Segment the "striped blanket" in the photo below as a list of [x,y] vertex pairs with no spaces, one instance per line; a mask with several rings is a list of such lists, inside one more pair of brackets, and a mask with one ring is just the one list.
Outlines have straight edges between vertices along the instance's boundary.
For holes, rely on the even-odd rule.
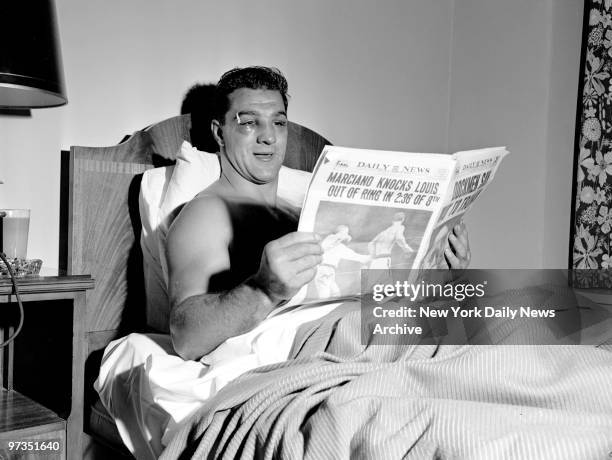
[[603,459],[612,457],[612,348],[585,346],[542,346],[362,345],[360,335],[358,307],[348,304],[318,321],[303,326],[295,340],[290,360],[257,369],[241,376],[224,388],[201,409],[177,435],[162,454],[161,459],[215,458],[354,459],[499,459]]

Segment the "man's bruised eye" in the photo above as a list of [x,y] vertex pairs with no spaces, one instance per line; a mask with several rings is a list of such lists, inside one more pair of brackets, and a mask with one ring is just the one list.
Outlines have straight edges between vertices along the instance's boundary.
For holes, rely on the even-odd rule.
[[273,123],[277,126],[283,127],[287,126],[287,120],[277,120]]
[[255,130],[257,126],[257,122],[255,119],[249,118],[241,118],[238,124],[238,129],[242,132],[246,133],[250,133],[254,131]]

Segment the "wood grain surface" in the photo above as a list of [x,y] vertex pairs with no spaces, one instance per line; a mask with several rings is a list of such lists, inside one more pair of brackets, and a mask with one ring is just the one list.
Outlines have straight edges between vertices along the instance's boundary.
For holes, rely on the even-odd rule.
[[8,431],[22,430],[28,428],[34,428],[40,425],[46,425],[51,424],[52,428],[65,429],[65,421],[52,411],[15,391],[8,391],[4,389],[0,389],[0,432],[4,439]]
[[[62,460],[66,458],[66,421],[58,417],[55,413],[15,391],[0,390],[0,458],[17,458],[25,460],[44,458],[50,460]],[[15,443],[11,449],[9,442],[26,442],[31,441],[30,445],[19,451],[15,450]],[[52,446],[59,445],[59,450],[50,450]],[[50,443],[57,442],[55,445]]]

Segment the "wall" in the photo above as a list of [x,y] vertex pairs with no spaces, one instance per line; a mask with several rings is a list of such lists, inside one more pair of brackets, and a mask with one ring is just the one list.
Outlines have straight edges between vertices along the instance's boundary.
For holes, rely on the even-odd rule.
[[544,229],[542,237],[543,267],[548,268],[567,267],[571,223],[572,193],[572,174],[574,162],[574,144],[578,87],[580,75],[579,66],[583,11],[584,6],[582,1],[565,0],[554,2],[552,12],[553,20],[548,115],[547,149],[545,162],[546,184],[544,207]]
[[505,160],[494,183],[467,218],[474,257],[473,267],[542,268],[566,268],[569,235],[573,139],[578,81],[583,2],[572,0],[456,0],[452,48],[449,147],[451,151],[487,145],[505,145],[512,153]]
[[178,113],[183,94],[195,81],[216,81],[222,72],[232,67],[253,64],[275,65],[284,71],[290,84],[290,117],[325,135],[336,144],[389,149],[409,149],[439,151],[445,147],[447,127],[449,46],[453,5],[446,0],[386,0],[384,6],[368,0],[310,0],[304,3],[274,0],[218,2],[197,0],[181,0],[179,10],[175,2],[142,0],[126,2],[118,0],[57,0],[57,5],[69,102],[66,107],[34,111],[31,119],[0,117],[0,175],[7,183],[0,191],[0,206],[32,208],[29,256],[43,258],[46,265],[57,265],[59,190],[59,151],[73,145],[109,145],[118,142],[123,135]]
[[59,190],[59,151],[73,145],[107,145],[117,143],[123,135],[178,113],[183,93],[192,83],[214,81],[229,67],[253,64],[276,65],[285,72],[291,88],[290,118],[311,127],[339,145],[415,151],[452,151],[468,147],[505,144],[512,152],[495,181],[468,218],[475,266],[533,267],[566,265],[569,224],[572,144],[578,74],[582,0],[394,0],[349,0],[290,2],[274,0],[220,2],[183,0],[178,11],[174,1],[57,0],[69,105],[59,108],[33,111],[31,119],[0,116],[0,178],[7,183],[0,187],[0,206],[32,208],[29,256],[43,258],[47,267],[57,265]]

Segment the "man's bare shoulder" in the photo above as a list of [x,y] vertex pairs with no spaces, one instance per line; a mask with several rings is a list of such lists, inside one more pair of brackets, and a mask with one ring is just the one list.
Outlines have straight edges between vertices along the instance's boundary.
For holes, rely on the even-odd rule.
[[221,239],[225,240],[228,239],[231,232],[230,220],[226,203],[219,195],[205,190],[199,194],[186,204],[172,224],[168,233],[168,240],[175,238],[183,238],[198,234],[198,239],[207,236],[217,240]]
[[208,290],[211,277],[230,269],[230,265],[228,249],[232,231],[227,208],[222,198],[217,195],[201,193],[184,206],[170,227],[166,241],[166,255],[168,263],[169,289],[170,300],[172,305],[177,305],[188,297],[196,295],[205,294]]
[[192,210],[189,212],[223,212],[226,208],[223,198],[218,194],[208,190],[204,190],[197,195],[185,205],[185,209]]

